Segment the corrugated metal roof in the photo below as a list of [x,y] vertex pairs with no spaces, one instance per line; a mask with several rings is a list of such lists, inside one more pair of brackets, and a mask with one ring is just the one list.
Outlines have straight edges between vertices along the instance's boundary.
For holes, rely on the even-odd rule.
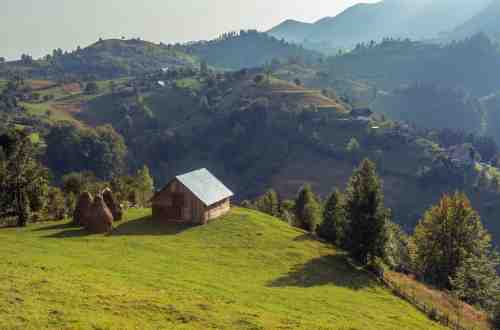
[[175,177],[198,198],[207,206],[210,206],[222,200],[233,196],[234,194],[221,182],[206,169],[201,169]]

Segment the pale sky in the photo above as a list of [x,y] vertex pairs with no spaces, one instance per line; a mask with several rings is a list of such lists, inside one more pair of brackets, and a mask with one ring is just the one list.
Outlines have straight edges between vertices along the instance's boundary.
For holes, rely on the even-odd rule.
[[126,36],[126,38],[139,37],[145,40],[168,43],[212,38],[223,32],[253,28],[264,31],[286,19],[294,19],[311,22],[326,16],[333,16],[348,7],[359,2],[378,2],[376,0],[220,0],[0,0],[0,57],[11,59],[19,58],[22,53],[28,53],[36,57],[44,55],[59,47],[65,50],[73,50],[79,45],[83,47],[96,41],[99,37],[106,38]]

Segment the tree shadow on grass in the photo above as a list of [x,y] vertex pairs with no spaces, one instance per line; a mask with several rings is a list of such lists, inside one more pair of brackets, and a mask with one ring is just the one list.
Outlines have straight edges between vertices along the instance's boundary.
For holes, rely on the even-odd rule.
[[354,290],[358,290],[376,286],[376,282],[374,278],[367,273],[356,269],[350,265],[344,255],[338,254],[325,256],[311,260],[303,265],[298,265],[287,274],[268,283],[267,287],[299,287],[308,288],[316,286],[328,285],[332,285],[349,288]]
[[57,230],[62,229],[60,230],[69,229],[75,229],[80,228],[80,227],[71,222],[66,222],[58,224],[33,229],[34,232],[46,231],[53,230]]
[[114,236],[137,235],[175,235],[190,229],[194,227],[193,225],[186,224],[166,223],[168,222],[163,223],[154,221],[151,216],[129,221],[118,225],[113,231],[111,235]]
[[56,233],[45,236],[43,237],[46,238],[74,238],[87,236],[92,234],[84,228],[72,226],[67,228],[71,228],[73,229],[65,230]]

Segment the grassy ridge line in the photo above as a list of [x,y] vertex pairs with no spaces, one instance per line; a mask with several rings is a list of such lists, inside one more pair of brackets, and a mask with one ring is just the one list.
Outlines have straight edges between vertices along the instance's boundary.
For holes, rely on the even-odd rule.
[[64,223],[41,224],[22,229],[4,229],[0,231],[0,301],[0,328],[5,329],[206,329],[210,328],[231,329],[441,329],[409,304],[391,294],[366,273],[355,270],[346,263],[344,256],[329,246],[310,239],[303,233],[273,218],[249,210],[235,209],[229,215],[204,227],[157,226],[150,221],[150,210],[132,210],[127,213],[127,220],[119,224],[111,236],[93,235]]

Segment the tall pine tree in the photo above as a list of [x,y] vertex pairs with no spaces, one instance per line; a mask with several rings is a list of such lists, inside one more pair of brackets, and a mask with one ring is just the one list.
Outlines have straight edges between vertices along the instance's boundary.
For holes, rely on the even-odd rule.
[[354,258],[363,264],[366,264],[376,259],[384,257],[387,238],[387,223],[390,217],[390,211],[384,207],[382,187],[380,180],[376,173],[376,167],[374,163],[366,159],[361,164],[359,168],[355,170],[349,182],[346,192],[345,210],[348,223],[347,247]]
[[329,197],[324,208],[323,213],[323,219],[322,223],[318,227],[317,232],[319,236],[328,241],[334,244],[342,246],[344,240],[345,232],[345,213],[342,198],[342,194],[336,189]]
[[299,192],[295,204],[295,208],[296,224],[298,227],[308,231],[313,232],[320,221],[321,213],[320,206],[310,186],[306,184]]

